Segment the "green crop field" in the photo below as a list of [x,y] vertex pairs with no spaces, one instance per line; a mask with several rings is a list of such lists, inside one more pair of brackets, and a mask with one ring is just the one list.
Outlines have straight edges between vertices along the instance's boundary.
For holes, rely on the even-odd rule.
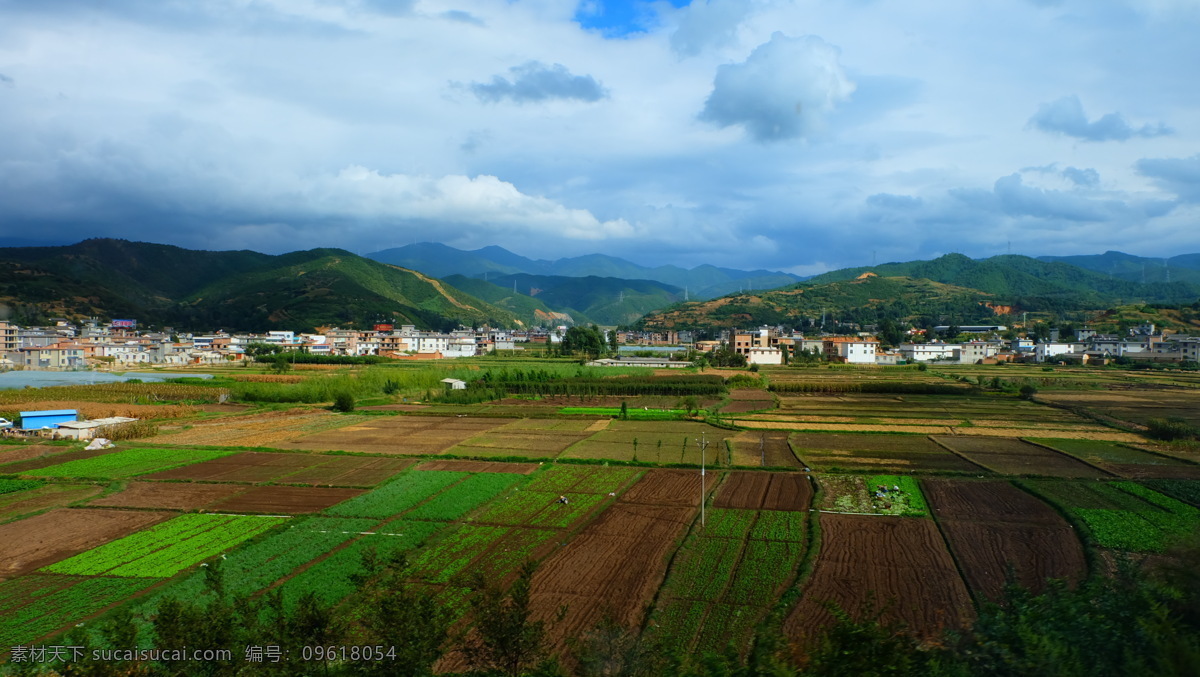
[[204,450],[136,448],[123,450],[91,458],[72,461],[22,473],[26,475],[48,477],[76,477],[121,478],[151,473],[231,455],[236,452]]
[[404,514],[405,519],[444,521],[451,521],[460,519],[476,508],[515,486],[528,481],[526,476],[513,473],[478,473],[471,476],[439,493],[427,502]]
[[30,489],[36,488],[43,485],[42,481],[33,480],[0,479],[0,495],[5,494],[13,493]]
[[370,492],[339,504],[327,510],[325,514],[352,517],[373,517],[381,519],[395,515],[413,507],[447,487],[469,476],[469,473],[449,471],[408,471]]
[[97,575],[101,574],[147,578],[165,578],[286,521],[283,517],[187,514],[180,516],[146,530],[111,542],[44,568],[44,572],[78,575]]
[[1136,483],[1127,481],[1106,483],[1068,483],[1048,481],[1030,482],[1036,492],[1042,493],[1084,522],[1098,545],[1102,547],[1139,552],[1160,552],[1169,544],[1191,533],[1200,525],[1200,509]]
[[0,646],[6,648],[29,643],[78,620],[99,611],[112,604],[126,599],[153,584],[152,580],[141,578],[117,578],[107,577],[85,578],[70,576],[47,576],[35,574],[0,583]]
[[1160,479],[1156,480],[1143,480],[1141,483],[1155,490],[1167,495],[1186,502],[1194,506],[1200,506],[1200,480],[1184,479]]
[[826,475],[818,480],[824,490],[821,509],[828,512],[909,516],[923,516],[928,514],[928,508],[916,480],[910,476],[885,475],[863,476],[848,476]]
[[1133,448],[1119,443],[1087,440],[1029,438],[1033,441],[1042,444],[1087,461],[1099,464],[1111,463],[1124,464],[1169,465],[1175,466],[1186,465],[1182,461]]

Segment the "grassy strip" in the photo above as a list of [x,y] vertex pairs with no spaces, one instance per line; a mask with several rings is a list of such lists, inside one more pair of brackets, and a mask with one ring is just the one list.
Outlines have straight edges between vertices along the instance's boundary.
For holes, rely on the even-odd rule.
[[80,477],[121,478],[151,473],[231,455],[236,452],[226,450],[214,451],[180,448],[176,449],[154,448],[133,448],[86,459],[81,459],[21,473],[25,475],[47,477]]

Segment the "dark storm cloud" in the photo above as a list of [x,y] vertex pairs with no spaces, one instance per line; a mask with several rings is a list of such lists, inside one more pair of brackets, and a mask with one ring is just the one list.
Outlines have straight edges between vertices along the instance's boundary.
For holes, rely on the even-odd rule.
[[508,99],[517,103],[538,102],[556,99],[594,102],[608,97],[608,91],[590,75],[582,76],[572,75],[566,67],[560,64],[546,65],[537,61],[530,61],[524,64],[509,69],[509,77],[494,76],[490,83],[472,83],[469,88],[481,101],[493,103]]
[[1099,142],[1108,141],[1124,141],[1134,137],[1150,138],[1172,134],[1172,130],[1162,123],[1146,124],[1135,128],[1119,113],[1109,113],[1094,121],[1089,122],[1079,97],[1072,95],[1047,104],[1042,104],[1037,112],[1029,121],[1029,125],[1046,132],[1057,133],[1087,141]]
[[764,142],[806,137],[821,127],[825,117],[854,91],[855,86],[847,77],[839,63],[839,51],[817,36],[792,38],[776,31],[769,41],[758,46],[744,62],[719,66],[712,89],[699,118],[722,127],[742,125],[754,139]]
[[1164,188],[1178,195],[1180,199],[1189,202],[1200,202],[1200,154],[1187,158],[1157,159],[1145,159],[1138,161],[1136,168],[1142,174],[1153,179]]

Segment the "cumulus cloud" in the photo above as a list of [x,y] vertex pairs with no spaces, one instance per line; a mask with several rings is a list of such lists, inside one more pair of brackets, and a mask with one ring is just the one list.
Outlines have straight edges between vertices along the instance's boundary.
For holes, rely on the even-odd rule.
[[678,28],[671,36],[670,43],[672,50],[682,56],[694,56],[709,49],[726,46],[735,40],[739,25],[752,9],[752,4],[746,0],[696,0],[681,11]]
[[494,103],[508,98],[516,103],[537,102],[555,99],[595,102],[607,97],[607,90],[590,75],[582,76],[572,75],[566,67],[560,64],[546,65],[537,61],[530,61],[524,64],[509,69],[509,78],[494,75],[490,83],[472,83],[469,88],[482,101]]
[[1161,122],[1134,127],[1119,113],[1109,113],[1094,121],[1089,122],[1079,97],[1071,95],[1040,106],[1038,111],[1029,121],[1029,125],[1049,133],[1057,133],[1087,141],[1100,142],[1113,140],[1122,141],[1135,137],[1150,138],[1172,134],[1173,131]]
[[769,41],[756,48],[744,62],[719,66],[712,89],[699,119],[724,127],[741,124],[757,141],[767,142],[808,136],[821,127],[825,118],[840,103],[848,99],[855,87],[839,64],[839,50],[816,36],[793,38],[776,31]]
[[1093,187],[1099,184],[1100,177],[1098,172],[1094,169],[1081,169],[1073,167],[1068,167],[1061,171],[1063,176],[1077,185],[1083,187]]
[[1190,202],[1200,202],[1200,154],[1187,158],[1149,159],[1143,159],[1137,162],[1136,167],[1140,173],[1153,179],[1164,188],[1178,195],[1180,199]]

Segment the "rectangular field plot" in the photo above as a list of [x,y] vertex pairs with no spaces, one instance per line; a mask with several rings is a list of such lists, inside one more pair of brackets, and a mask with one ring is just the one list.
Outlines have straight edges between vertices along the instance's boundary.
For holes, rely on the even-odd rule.
[[418,416],[391,416],[387,417],[373,417],[350,426],[293,439],[277,445],[281,448],[317,451],[339,450],[387,454],[437,454],[482,433],[505,425],[510,420],[489,418]]
[[870,476],[849,476],[827,475],[819,478],[823,492],[819,508],[821,512],[869,515],[921,516],[927,515],[927,506],[916,480],[909,476],[882,475]]
[[144,531],[119,539],[44,568],[44,572],[77,575],[106,575],[148,578],[168,577],[238,544],[283,522],[287,518],[188,514],[182,515]]
[[313,409],[289,409],[285,410],[223,417],[212,421],[192,424],[188,428],[175,431],[168,429],[163,430],[163,442],[175,445],[263,447],[282,447],[288,440],[372,419],[368,416],[339,414]]
[[701,449],[698,441],[703,437],[708,443],[704,460],[710,465],[728,464],[729,453],[724,440],[737,434],[732,432],[712,427],[702,423],[674,422],[613,421],[608,427],[573,445],[561,454],[563,458],[607,459],[628,461],[635,460],[660,464],[701,464]]
[[1200,479],[1200,465],[1191,464],[1177,459],[1148,452],[1118,443],[1088,440],[1044,439],[1031,440],[1096,465],[1116,475],[1132,478],[1193,478]]
[[805,511],[809,509],[812,498],[812,486],[807,476],[798,474],[739,471],[732,471],[727,474],[726,478],[717,491],[713,504],[716,508],[731,508]]
[[564,649],[568,638],[579,637],[607,615],[621,626],[635,631],[641,624],[645,609],[664,577],[668,552],[672,551],[696,515],[697,507],[668,507],[632,504],[618,502],[592,522],[575,538],[545,559],[533,578],[532,597],[535,617],[542,620],[554,617],[565,604],[567,610],[561,620],[549,626],[550,641],[557,650]]
[[658,506],[683,506],[699,508],[702,488],[706,498],[718,485],[721,478],[720,473],[709,470],[703,482],[698,470],[676,470],[654,469],[646,472],[641,479],[620,497],[621,503],[630,504],[637,503]]
[[448,449],[446,453],[456,455],[478,457],[488,457],[511,456],[531,458],[553,458],[573,444],[588,437],[591,433],[585,432],[591,421],[562,421],[550,422],[521,420],[513,422],[472,437]]
[[214,503],[246,491],[245,485],[166,482],[130,482],[122,491],[88,502],[92,506],[142,508],[154,508],[185,511],[196,510],[209,507]]
[[1001,597],[1009,569],[1013,571],[1021,585],[1036,592],[1043,589],[1047,579],[1065,579],[1075,582],[1087,573],[1083,548],[1075,531],[1052,507],[1005,481],[985,481],[926,479],[922,484],[933,511],[970,588],[978,597],[993,601]]
[[151,480],[194,480],[224,482],[247,482],[256,483],[271,482],[351,486],[374,486],[413,464],[413,460],[295,453],[241,452],[208,461],[144,476]]
[[318,512],[349,499],[354,498],[364,493],[363,489],[320,487],[275,486],[254,486],[245,489],[238,494],[217,502],[210,506],[212,510],[235,513],[284,514],[288,515]]
[[1042,480],[1027,483],[1038,493],[1044,495],[1084,523],[1095,541],[1101,547],[1140,552],[1159,552],[1190,533],[1200,525],[1200,509],[1133,482],[1124,481],[1107,483],[1091,482],[1069,482]]
[[947,446],[979,465],[1004,475],[1036,475],[1058,477],[1094,478],[1108,476],[1104,472],[1062,453],[1016,439],[983,437],[948,436],[936,438],[936,441]]
[[738,466],[802,467],[801,463],[792,450],[788,442],[788,432],[752,432],[748,431],[727,439],[731,454],[731,465]]
[[561,464],[551,466],[537,475],[527,488],[534,491],[557,492],[570,492],[580,494],[606,494],[618,491],[642,472],[636,468]]
[[[221,562],[226,589],[230,594],[239,595],[255,593],[268,587],[343,544],[359,537],[361,533],[373,529],[377,520],[315,517],[297,520],[286,529],[233,550]],[[149,611],[164,599],[199,601],[211,598],[211,592],[205,583],[205,572],[198,571],[153,596],[142,610]]]
[[1184,479],[1151,479],[1141,483],[1159,492],[1188,503],[1194,506],[1200,506],[1200,480]]
[[9,647],[31,644],[38,639],[60,631],[115,604],[126,601],[133,595],[153,584],[154,580],[129,578],[88,577],[31,574],[15,580],[0,582],[0,644],[6,652]]
[[103,492],[104,487],[96,484],[78,484],[52,483],[28,490],[0,495],[0,523],[8,522],[50,508],[62,507],[82,501]]
[[368,493],[329,509],[327,514],[351,517],[372,517],[381,519],[395,515],[408,510],[438,493],[443,489],[468,477],[470,473],[442,471],[426,471],[422,472],[410,471]]
[[[704,650],[722,649],[729,643],[739,650],[744,648],[754,627],[794,577],[803,554],[805,513],[723,509],[712,509],[706,526],[694,523],[690,534],[675,555],[650,620],[651,633],[656,640],[691,649],[695,645]],[[770,541],[758,536],[774,536]]]
[[11,578],[72,556],[170,518],[173,514],[158,512],[90,509],[58,509],[19,521],[0,525],[0,578]]
[[25,471],[23,474],[48,477],[76,477],[119,478],[146,474],[227,456],[233,452],[181,449],[156,449],[137,448],[121,450],[92,458],[71,461],[35,470]]
[[478,473],[469,476],[439,493],[431,499],[404,514],[405,519],[441,521],[450,521],[459,520],[480,506],[512,488],[527,481],[526,476],[510,473]]
[[905,435],[833,433],[791,433],[791,444],[801,459],[812,467],[822,470],[879,471],[907,472],[912,471],[981,472],[980,467],[961,458],[922,435]]
[[439,460],[425,461],[416,466],[416,470],[450,471],[469,472],[512,473],[528,475],[539,469],[539,465],[532,463],[518,463],[487,461],[456,460]]
[[832,602],[858,620],[867,602],[873,602],[876,610],[882,610],[884,621],[903,621],[917,636],[932,637],[947,628],[963,628],[974,617],[971,599],[933,520],[830,514],[820,514],[821,544],[814,568],[804,588],[802,598],[784,623],[786,636],[799,647],[811,647],[821,631],[832,623],[833,618],[824,605]]

